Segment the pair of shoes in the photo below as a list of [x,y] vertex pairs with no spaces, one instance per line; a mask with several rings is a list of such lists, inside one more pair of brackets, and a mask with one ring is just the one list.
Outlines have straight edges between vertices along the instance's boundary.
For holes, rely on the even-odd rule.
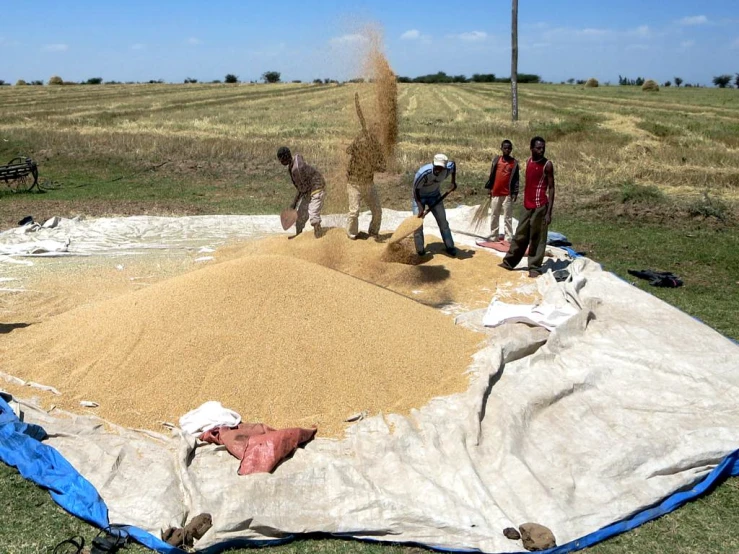
[[446,248],[446,253],[453,257],[457,255],[457,249],[454,247],[449,247],[451,248]]
[[528,273],[528,277],[531,278],[537,278],[542,274],[537,271],[533,270],[529,270]]
[[429,252],[428,250],[424,250],[420,252],[416,252],[419,257],[423,257],[429,254]]
[[318,224],[313,225],[313,229],[315,238],[320,238],[322,235],[322,228],[320,223],[316,223]]
[[501,235],[498,235],[497,240],[499,242],[501,242],[505,240],[505,236],[503,234],[499,234]]
[[496,264],[500,267],[509,271],[512,271],[514,268],[510,266],[506,263],[504,262],[500,262],[502,263]]
[[355,240],[357,239],[357,235],[355,234],[347,234],[347,235],[350,240]]

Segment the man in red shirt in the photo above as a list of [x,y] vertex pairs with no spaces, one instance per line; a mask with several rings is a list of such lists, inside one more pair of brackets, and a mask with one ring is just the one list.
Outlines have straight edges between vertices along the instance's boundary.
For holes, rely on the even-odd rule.
[[526,164],[524,198],[524,214],[518,224],[516,232],[508,252],[500,266],[512,271],[523,258],[527,246],[529,250],[528,261],[529,277],[534,278],[540,276],[546,246],[548,226],[551,222],[555,195],[555,185],[553,165],[551,161],[544,157],[545,151],[545,140],[541,137],[537,136],[531,139],[530,145],[531,155]]
[[[489,178],[484,188],[489,190],[492,197],[491,206],[492,211],[490,241],[495,242],[503,240],[512,241],[512,212],[513,204],[517,198],[519,187],[519,168],[517,160],[511,156],[513,146],[511,141],[507,139],[501,143],[502,156],[496,155],[492,162]],[[504,233],[499,231],[501,210],[504,217]]]

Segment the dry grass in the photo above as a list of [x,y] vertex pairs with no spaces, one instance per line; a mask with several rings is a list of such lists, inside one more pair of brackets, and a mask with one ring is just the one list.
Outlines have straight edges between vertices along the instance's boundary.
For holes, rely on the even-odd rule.
[[[42,87],[4,87],[0,92],[0,137],[0,154],[26,152],[40,159],[43,177],[79,180],[72,169],[107,178],[114,167],[124,170],[170,161],[158,171],[158,178],[190,186],[209,186],[227,202],[240,193],[240,185],[261,189],[286,187],[284,171],[273,157],[277,147],[286,142],[322,171],[328,182],[327,212],[346,210],[345,187],[346,149],[358,129],[354,106],[355,91],[371,120],[377,113],[379,85],[366,83],[343,85],[134,85]],[[443,85],[399,84],[397,91],[398,132],[394,163],[387,178],[379,179],[384,205],[408,209],[410,176],[439,150],[458,161],[460,189],[456,197],[461,203],[477,204],[488,166],[502,137],[514,142],[514,157],[527,158],[529,138],[537,133],[547,138],[548,156],[555,162],[559,200],[565,205],[594,200],[626,179],[639,184],[654,185],[684,202],[696,201],[705,190],[732,202],[739,200],[739,111],[733,91],[674,88],[649,96],[634,87],[601,86],[597,88],[525,85],[520,89],[521,120],[516,126],[510,122],[507,86],[481,84]],[[277,208],[276,199],[258,191],[256,197]]]

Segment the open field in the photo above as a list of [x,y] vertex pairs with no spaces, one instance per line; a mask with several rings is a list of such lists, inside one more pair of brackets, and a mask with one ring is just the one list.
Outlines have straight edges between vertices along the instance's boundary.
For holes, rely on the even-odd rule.
[[[739,338],[739,225],[739,91],[673,88],[650,94],[633,87],[584,87],[528,84],[520,87],[521,122],[510,124],[508,85],[440,85],[400,84],[399,89],[400,132],[396,166],[378,179],[385,206],[409,210],[409,187],[414,171],[440,150],[459,163],[460,189],[452,203],[478,204],[489,162],[503,137],[512,139],[517,157],[526,158],[529,138],[537,133],[547,139],[547,154],[554,160],[558,187],[553,229],[565,233],[578,248],[624,278],[628,268],[670,270],[684,278],[685,288],[649,290],[730,337]],[[54,187],[45,194],[13,194],[0,188],[0,230],[10,227],[28,213],[40,221],[49,216],[151,214],[276,213],[292,199],[292,184],[274,156],[279,145],[286,144],[324,171],[330,186],[329,211],[344,211],[343,151],[358,128],[351,98],[359,90],[368,119],[372,119],[373,91],[371,85],[189,85],[0,87],[0,164],[21,153],[39,161],[41,180]],[[738,549],[739,479],[734,478],[706,498],[646,526],[589,550],[597,554],[735,553]],[[4,552],[49,552],[56,541],[81,532],[90,541],[96,531],[60,512],[47,495],[20,479],[15,471],[0,466],[0,550]],[[313,538],[270,550],[284,552],[409,553],[415,549]]]
[[[284,171],[275,158],[276,149],[284,143],[301,152],[324,172],[330,185],[341,191],[329,198],[329,209],[344,210],[344,150],[358,129],[352,98],[358,90],[370,121],[375,104],[371,85],[190,85],[37,86],[0,88],[0,160],[24,153],[38,159],[42,178],[61,183],[62,188],[42,201],[61,202],[52,208],[64,215],[85,211],[91,215],[108,209],[120,213],[271,213],[286,203],[290,195]],[[640,216],[658,220],[680,214],[706,215],[718,210],[724,215],[734,215],[739,197],[739,95],[734,90],[668,89],[648,94],[635,87],[520,86],[521,121],[515,126],[510,123],[508,86],[480,84],[448,85],[400,84],[399,89],[400,132],[396,167],[381,179],[385,205],[407,207],[407,185],[416,169],[440,150],[459,162],[460,191],[456,200],[474,204],[490,160],[504,137],[513,140],[517,157],[526,158],[529,138],[537,133],[545,137],[557,171],[559,205],[589,208],[597,214],[607,204],[618,212],[637,212]],[[0,225],[12,225],[29,198],[16,198],[0,203]],[[655,201],[648,206],[641,202],[645,186]]]

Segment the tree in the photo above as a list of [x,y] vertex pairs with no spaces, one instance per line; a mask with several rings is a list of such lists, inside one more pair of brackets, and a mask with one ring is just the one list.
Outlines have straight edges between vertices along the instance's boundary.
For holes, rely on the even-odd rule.
[[671,80],[670,82],[669,80],[665,82],[663,86],[666,87],[670,87],[671,85]]
[[674,77],[674,82],[676,87],[681,87],[679,86],[683,83],[683,79],[679,77]]
[[735,77],[735,85],[738,89],[739,87],[739,73],[737,73]]
[[198,79],[194,78],[187,77],[184,79],[184,83],[187,84],[193,84],[198,82]]
[[16,81],[16,86],[23,86],[28,84],[25,80],[21,79],[20,79]]
[[517,83],[541,83],[541,77],[536,74],[518,73],[517,78]]
[[512,103],[512,119],[514,122],[518,120],[518,98],[517,89],[518,67],[518,33],[517,29],[518,19],[518,0],[512,0],[512,15],[511,38],[511,81]]
[[266,83],[279,83],[280,81],[281,73],[276,71],[268,71],[263,73],[261,78]]
[[568,84],[572,85],[575,81],[575,79],[573,78],[569,78],[567,81]]
[[238,83],[238,77],[235,75],[231,74],[227,74],[224,79],[225,82],[228,83]]
[[50,77],[48,83],[50,85],[63,85],[64,83],[63,79],[59,76],[55,76],[57,75]]
[[713,77],[713,84],[720,88],[726,88],[731,82],[733,76],[726,74],[722,75]]
[[103,80],[101,77],[93,77],[95,78],[90,78],[83,84],[93,85],[97,85],[102,84]]

